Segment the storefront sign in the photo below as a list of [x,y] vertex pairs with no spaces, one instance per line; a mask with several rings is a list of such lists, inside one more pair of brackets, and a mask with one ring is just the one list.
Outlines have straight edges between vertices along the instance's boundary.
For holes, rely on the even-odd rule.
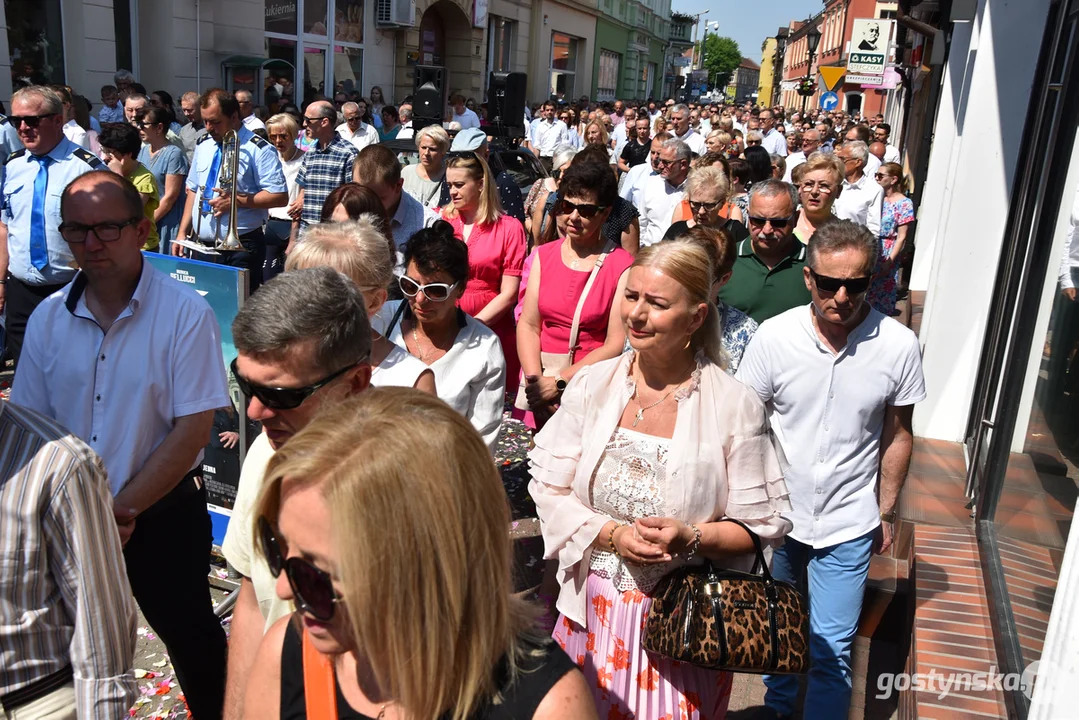
[[864,86],[879,87],[884,83],[883,76],[847,74],[845,82],[853,84],[860,84]]
[[474,0],[473,13],[473,27],[480,28],[486,28],[487,24],[488,10],[488,0]]
[[[894,21],[879,19],[854,19],[852,34],[846,71],[851,74],[882,75],[887,64]],[[848,76],[848,82],[854,82]]]

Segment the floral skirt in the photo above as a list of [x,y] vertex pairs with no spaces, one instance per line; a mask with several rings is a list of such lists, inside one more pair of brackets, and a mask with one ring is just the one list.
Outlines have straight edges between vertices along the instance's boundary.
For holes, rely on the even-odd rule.
[[582,628],[564,616],[560,616],[552,636],[581,668],[594,697],[600,720],[721,720],[726,714],[733,678],[732,673],[707,670],[647,653],[643,648],[644,625],[652,599],[637,589],[619,593],[610,580],[590,572],[587,582],[587,628]]

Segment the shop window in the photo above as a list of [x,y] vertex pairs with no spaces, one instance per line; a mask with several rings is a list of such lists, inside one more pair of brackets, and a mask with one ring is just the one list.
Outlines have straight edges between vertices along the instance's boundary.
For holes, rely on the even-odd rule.
[[42,0],[38,2],[28,2],[24,0],[4,0],[8,31],[8,42],[11,60],[12,86],[16,89],[33,84],[63,84],[65,80],[62,25],[60,0]]
[[499,17],[492,16],[489,22],[488,37],[489,41],[488,54],[488,66],[491,72],[509,72],[513,70],[512,55],[512,46],[516,22]]
[[601,50],[600,54],[597,80],[596,99],[600,101],[611,101],[616,99],[621,58],[620,54],[605,50]]
[[551,48],[550,80],[549,87],[550,94],[560,99],[570,100],[575,97],[575,80],[580,40],[564,34],[556,32],[552,33]]
[[298,22],[297,5],[300,0],[265,0],[264,14],[265,18],[264,28],[267,33],[278,33],[288,35],[296,35],[298,31]]

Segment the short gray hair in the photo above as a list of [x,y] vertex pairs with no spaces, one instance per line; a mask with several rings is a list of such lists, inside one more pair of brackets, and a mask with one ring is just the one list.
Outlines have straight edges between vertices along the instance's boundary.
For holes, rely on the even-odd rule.
[[314,340],[315,352],[314,362],[321,371],[331,372],[368,360],[371,354],[372,336],[362,291],[346,275],[325,266],[286,272],[265,283],[245,303],[232,324],[233,342],[239,353],[257,358],[280,359],[301,343]]
[[675,152],[675,159],[680,161],[685,160],[690,160],[692,151],[684,141],[676,138],[672,138],[663,142],[661,146],[661,150],[673,149]]
[[423,139],[430,138],[442,152],[449,151],[450,143],[449,135],[443,127],[437,125],[429,125],[416,132],[414,141],[418,150]]
[[774,178],[770,178],[762,181],[753,183],[749,193],[749,207],[751,207],[753,199],[758,196],[765,197],[771,197],[784,196],[790,199],[792,215],[798,207],[798,197],[796,189],[789,183]]
[[861,251],[865,258],[865,269],[870,273],[875,266],[879,251],[879,239],[863,225],[847,220],[834,219],[817,228],[809,240],[807,252],[807,265],[815,269],[820,253],[830,253],[850,249]]
[[135,77],[131,72],[125,69],[118,69],[114,75],[114,82],[117,86],[123,81],[127,81],[133,83],[135,82]]
[[350,101],[343,104],[341,109],[342,113],[347,112],[351,110],[359,111],[359,105],[355,102]]
[[863,165],[866,163],[869,152],[867,144],[861,141],[848,141],[844,143],[845,147],[849,148],[852,158],[861,161]]
[[685,112],[688,114],[689,110],[687,105],[680,103],[673,105],[670,109],[670,113],[672,114],[676,112]]
[[404,104],[399,109],[399,119],[402,124],[412,120],[413,116],[413,111],[410,105]]
[[44,111],[51,114],[62,114],[64,108],[63,101],[59,93],[46,86],[36,85],[32,85],[17,90],[12,96],[11,101],[13,105],[16,100],[28,100],[31,98],[37,98],[42,102]]

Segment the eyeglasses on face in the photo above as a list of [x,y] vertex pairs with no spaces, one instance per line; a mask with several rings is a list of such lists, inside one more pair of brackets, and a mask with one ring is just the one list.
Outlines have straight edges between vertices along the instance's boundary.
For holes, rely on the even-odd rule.
[[691,200],[687,201],[692,212],[696,213],[703,209],[709,212],[713,211],[721,205],[721,201],[709,202],[701,202]]
[[763,228],[766,224],[770,224],[775,229],[784,229],[788,224],[793,216],[783,217],[770,217],[754,216],[750,215],[749,220],[751,225],[758,228]]
[[681,161],[677,158],[669,160],[657,157],[656,164],[662,167],[671,166]]
[[17,129],[24,123],[31,128],[37,128],[43,119],[57,116],[59,113],[48,113],[39,115],[15,116],[13,115],[8,117],[9,122]]
[[283,571],[293,593],[298,608],[322,622],[328,622],[334,618],[337,603],[343,601],[334,588],[330,574],[322,570],[306,559],[296,557],[286,558],[272,527],[266,517],[260,516],[258,520],[259,537],[261,548],[273,577],[278,578]]
[[303,116],[303,124],[306,125],[317,123],[327,118],[317,117],[313,117]]
[[848,295],[859,295],[865,293],[868,289],[872,280],[871,276],[851,278],[837,278],[821,275],[810,269],[810,274],[819,290],[828,293],[837,293],[842,287],[846,287]]
[[809,193],[815,190],[824,194],[829,194],[834,191],[834,187],[826,183],[808,181],[802,183],[799,187],[801,191]]
[[451,284],[443,283],[435,283],[421,284],[406,276],[399,277],[399,286],[403,294],[407,297],[412,298],[416,297],[422,292],[427,299],[434,302],[445,302],[459,283],[455,282]]
[[68,244],[81,244],[86,241],[88,234],[92,231],[98,240],[104,242],[113,242],[119,239],[124,228],[138,223],[141,218],[132,218],[122,222],[108,222],[91,225],[87,225],[71,222],[65,222],[59,226],[59,232]]
[[608,207],[596,204],[574,203],[563,198],[559,203],[557,210],[557,215],[572,215],[575,210],[582,219],[591,219]]
[[346,366],[310,385],[298,388],[279,388],[262,386],[252,383],[240,375],[237,369],[237,360],[234,358],[230,366],[233,375],[241,392],[248,398],[257,398],[265,407],[275,410],[290,410],[299,407],[313,394],[349,370],[367,361],[366,357],[354,363]]

